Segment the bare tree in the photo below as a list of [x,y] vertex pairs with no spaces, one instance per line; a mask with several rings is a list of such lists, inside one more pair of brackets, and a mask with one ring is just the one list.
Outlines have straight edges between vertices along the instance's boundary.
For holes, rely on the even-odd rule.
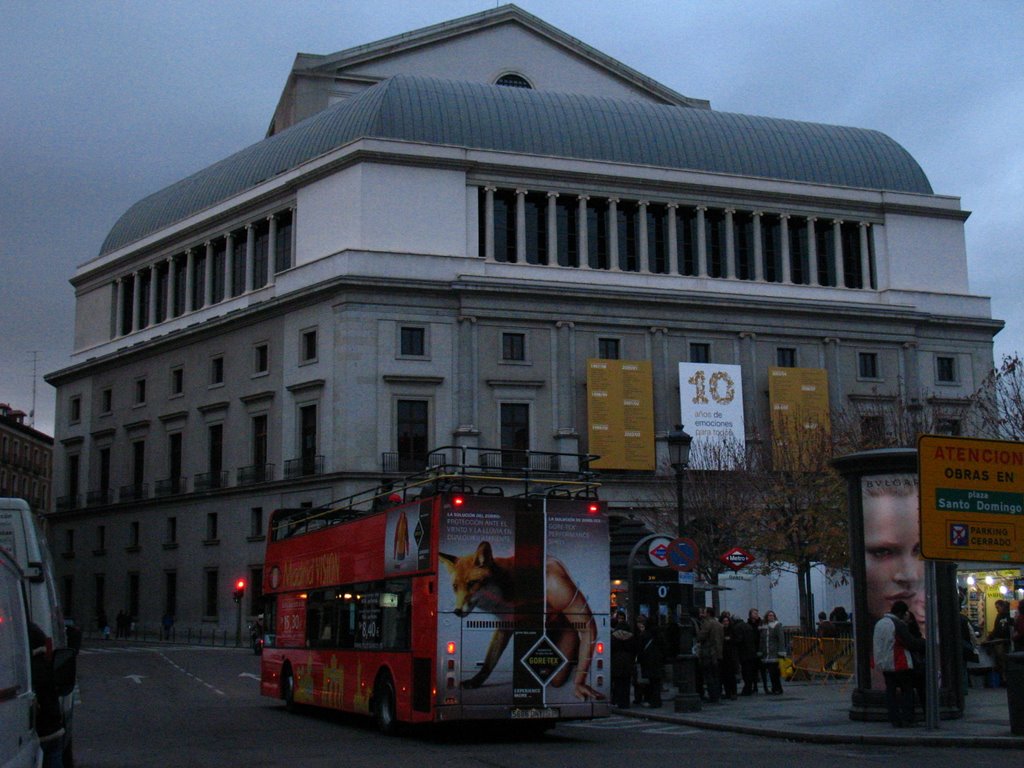
[[1024,441],[1024,362],[1018,352],[1004,357],[999,367],[992,370],[973,397],[972,402],[976,412],[980,436],[1016,441]]
[[[746,453],[740,445],[729,442],[710,443],[694,442],[688,469],[684,474],[683,499],[683,535],[693,539],[699,549],[700,557],[695,573],[706,584],[712,586],[712,603],[717,609],[719,605],[718,585],[720,574],[728,568],[718,557],[735,545],[748,545],[746,531],[757,499],[751,482],[750,469]],[[674,490],[666,484],[658,501],[643,516],[645,523],[654,530],[677,531],[678,512]]]

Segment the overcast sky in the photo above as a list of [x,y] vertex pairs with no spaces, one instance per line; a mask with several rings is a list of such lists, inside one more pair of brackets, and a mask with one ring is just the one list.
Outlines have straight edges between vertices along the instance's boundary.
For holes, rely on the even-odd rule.
[[[73,341],[73,292],[68,282],[76,266],[96,256],[111,225],[135,201],[262,139],[297,52],[326,54],[494,7],[493,1],[340,0],[315,2],[50,2],[3,0],[3,43],[0,47],[0,368],[0,400],[28,412],[32,406],[32,351],[39,353],[35,426],[53,433],[54,391],[41,377],[66,365]],[[1007,322],[995,345],[996,358],[1024,348],[1024,313],[1019,296],[1024,286],[1024,1],[806,2],[519,0],[522,8],[684,95],[707,99],[718,110],[877,129],[897,140],[919,161],[937,194],[959,196],[971,216],[965,225],[971,292],[992,297],[992,315]]]

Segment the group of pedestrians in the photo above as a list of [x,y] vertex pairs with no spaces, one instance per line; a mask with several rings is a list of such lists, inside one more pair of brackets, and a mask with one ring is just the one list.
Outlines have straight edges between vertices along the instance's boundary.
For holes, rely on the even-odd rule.
[[[697,658],[696,691],[704,702],[715,703],[756,694],[759,690],[766,694],[781,695],[783,691],[779,660],[787,654],[785,632],[774,611],[768,610],[762,620],[758,609],[750,609],[746,618],[723,611],[720,616],[713,607],[693,607],[689,618],[693,641],[692,653]],[[629,708],[631,704],[655,708],[661,707],[665,665],[679,653],[680,626],[673,621],[659,626],[643,615],[638,616],[634,627],[630,627],[623,610],[614,614],[611,638],[612,666],[612,704],[621,708]]]

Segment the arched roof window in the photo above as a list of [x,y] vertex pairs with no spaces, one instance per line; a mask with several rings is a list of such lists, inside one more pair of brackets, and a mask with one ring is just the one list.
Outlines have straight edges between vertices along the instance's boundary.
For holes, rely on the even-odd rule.
[[520,88],[532,89],[532,85],[522,76],[514,73],[507,73],[498,78],[495,84],[501,86]]

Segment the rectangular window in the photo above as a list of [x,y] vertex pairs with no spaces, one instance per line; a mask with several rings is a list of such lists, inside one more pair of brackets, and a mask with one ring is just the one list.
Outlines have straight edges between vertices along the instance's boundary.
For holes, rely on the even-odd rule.
[[135,381],[135,405],[143,405],[146,401],[146,378],[142,378]]
[[265,476],[268,459],[268,417],[265,413],[252,417],[252,429],[253,449],[252,458],[258,481],[269,480]]
[[218,618],[219,576],[217,569],[211,569],[204,572],[205,588],[203,614],[205,619],[214,619]]
[[223,356],[217,356],[210,359],[210,385],[219,385],[224,383],[224,360]]
[[960,419],[948,418],[941,418],[937,420],[936,429],[936,433],[941,435],[957,437],[962,435]]
[[425,341],[425,328],[419,327],[401,327],[400,332],[400,354],[403,356],[417,356],[421,357],[426,354]]
[[293,217],[292,212],[288,210],[276,214],[277,222],[275,245],[275,272],[281,272],[292,267],[292,245]]
[[69,417],[69,421],[72,425],[81,421],[81,396],[75,396],[70,399]]
[[521,403],[502,403],[500,407],[500,441],[502,450],[502,467],[521,467],[526,465],[527,457],[526,452],[530,445],[529,414],[529,405]]
[[140,524],[137,520],[130,523],[129,538],[129,548],[138,548],[140,540]]
[[525,334],[521,333],[502,333],[502,360],[509,361],[525,361],[526,357],[525,347],[526,339]]
[[858,354],[858,377],[864,379],[878,379],[878,357],[877,353],[866,353],[862,352]]
[[875,447],[883,443],[885,436],[885,423],[883,415],[869,415],[862,417],[860,422],[862,442],[866,448]]
[[167,518],[166,535],[166,544],[177,544],[177,520],[176,516],[171,516]]
[[223,424],[215,424],[208,427],[208,468],[210,476],[210,488],[217,488],[221,486],[221,474],[223,470]]
[[317,474],[318,414],[317,404],[303,405],[299,410],[300,432],[300,452],[301,464],[300,471],[303,476]]
[[269,345],[265,343],[261,343],[254,346],[254,374],[266,374],[269,370]]
[[958,383],[957,361],[955,357],[947,356],[936,356],[936,380],[940,383]]
[[211,542],[218,540],[218,513],[213,512],[207,513],[206,520],[206,541]]
[[264,516],[262,507],[252,507],[250,511],[250,538],[260,538],[264,536]]
[[101,391],[101,406],[100,410],[101,414],[108,414],[112,412],[112,388],[107,388]]
[[777,360],[776,365],[779,367],[796,367],[796,348],[781,348],[777,348]]
[[139,613],[140,595],[140,577],[138,572],[130,572],[128,576],[128,625],[125,630],[130,632],[132,619],[138,617]]
[[306,363],[315,362],[318,357],[318,346],[317,329],[310,329],[302,332],[301,337],[301,344],[300,363]]
[[75,550],[74,547],[74,529],[67,529],[65,532],[65,545],[64,554],[73,554]]
[[598,357],[601,359],[610,359],[615,360],[620,359],[620,340],[612,338],[598,338]]
[[183,367],[178,367],[171,370],[170,393],[173,396],[179,395],[183,394]]
[[106,542],[106,529],[105,525],[98,525],[96,529],[96,550],[100,553],[105,552],[106,548],[105,546]]
[[691,343],[689,346],[689,361],[695,363],[710,363],[710,344],[706,343]]
[[168,490],[173,493],[183,492],[182,474],[183,468],[183,437],[181,432],[168,434],[168,452],[169,486]]
[[[106,617],[105,575],[106,574],[94,574],[94,615],[97,617]],[[101,629],[104,627],[98,627]]]
[[145,479],[145,440],[138,440],[132,442],[132,484],[136,499],[143,497],[142,489]]
[[[173,626],[173,621],[177,611],[177,586],[176,571],[166,571],[165,576],[164,615],[169,620],[164,624],[165,630],[165,639],[170,639],[169,633]],[[170,627],[166,626],[169,622]]]
[[428,449],[428,402],[421,400],[399,400],[397,403],[396,434],[400,471],[420,471],[425,467]]

